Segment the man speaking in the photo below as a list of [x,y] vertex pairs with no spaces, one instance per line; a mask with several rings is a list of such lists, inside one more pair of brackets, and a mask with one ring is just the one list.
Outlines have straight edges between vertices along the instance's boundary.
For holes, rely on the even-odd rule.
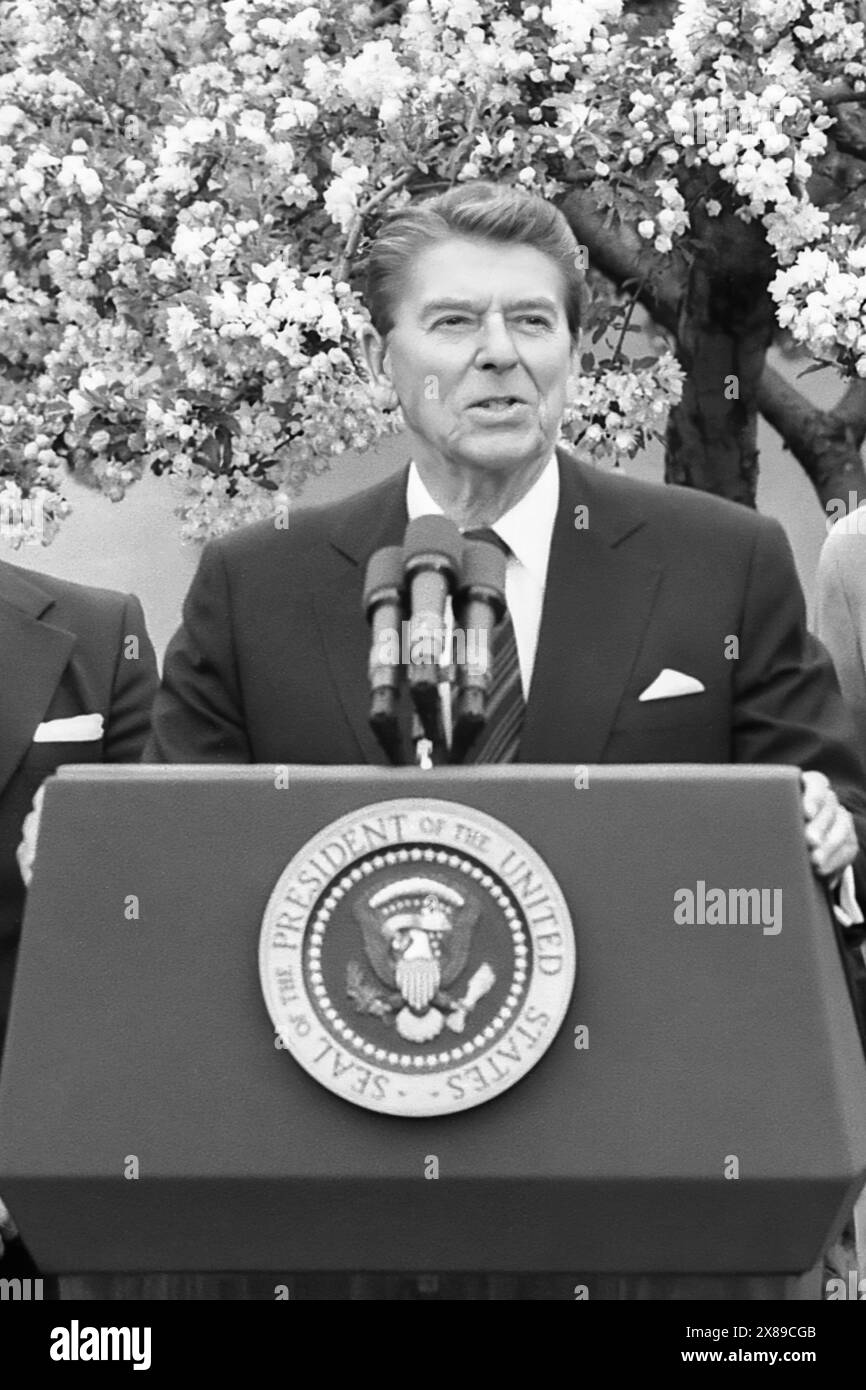
[[[866,845],[866,792],[831,662],[805,625],[804,605],[789,545],[779,524],[734,504],[681,488],[650,485],[585,466],[556,444],[571,379],[576,373],[583,284],[577,244],[562,213],[526,191],[476,181],[392,214],[371,249],[366,289],[372,323],[362,335],[366,362],[378,393],[403,408],[411,462],[400,475],[338,504],[297,513],[287,531],[262,522],[207,545],[185,603],[182,626],[169,645],[145,760],[165,762],[388,763],[368,723],[367,665],[370,641],[362,604],[367,561],[378,548],[401,545],[409,519],[441,512],[463,531],[482,532],[505,552],[505,615],[494,660],[491,724],[466,759],[536,763],[768,762],[802,767],[804,830],[814,870],[833,885],[858,855],[858,837]],[[866,902],[866,881],[857,862],[858,895]]]

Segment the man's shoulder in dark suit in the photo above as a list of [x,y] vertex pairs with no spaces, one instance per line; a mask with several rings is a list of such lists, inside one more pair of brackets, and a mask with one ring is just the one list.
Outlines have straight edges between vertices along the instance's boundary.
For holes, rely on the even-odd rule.
[[380,516],[382,507],[393,505],[405,492],[405,467],[371,487],[358,489],[335,501],[313,505],[300,505],[289,513],[287,523],[282,515],[251,523],[209,543],[209,550],[219,550],[232,569],[244,569],[250,566],[266,568],[273,561],[284,565],[288,558],[301,565],[320,560],[323,543],[339,542],[341,537],[355,535],[359,541],[364,540],[357,530],[367,519]]
[[723,535],[726,540],[735,538],[752,545],[759,534],[783,530],[777,521],[739,503],[690,487],[635,478],[621,471],[584,464],[562,451],[566,466],[572,468],[577,481],[577,491],[600,503],[606,516],[616,516],[636,522],[640,520],[659,531],[676,531],[679,537]]
[[95,631],[105,640],[105,619],[120,617],[127,608],[130,596],[119,591],[78,582],[27,569],[4,560],[0,560],[0,600],[31,614],[38,609],[44,612],[49,603],[55,605],[55,621],[60,612],[75,620],[76,629],[81,633]]

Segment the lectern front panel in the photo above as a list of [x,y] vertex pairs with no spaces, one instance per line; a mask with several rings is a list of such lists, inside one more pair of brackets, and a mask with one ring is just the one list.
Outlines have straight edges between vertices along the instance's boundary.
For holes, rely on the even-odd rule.
[[[827,907],[808,867],[795,771],[781,768],[643,768],[516,766],[456,770],[291,767],[282,782],[273,768],[68,768],[48,785],[38,863],[23,934],[0,1092],[0,1189],[39,1264],[53,1270],[500,1270],[785,1273],[808,1269],[836,1232],[866,1171],[866,1069]],[[505,823],[541,856],[568,902],[579,966],[566,1016],[547,1052],[513,1086],[458,1113],[406,1118],[353,1104],[317,1081],[279,1044],[262,994],[258,958],[263,915],[277,881],[298,849],[339,818],[371,804],[405,798],[454,802]],[[492,1073],[467,1067],[461,1084],[482,1094]]]

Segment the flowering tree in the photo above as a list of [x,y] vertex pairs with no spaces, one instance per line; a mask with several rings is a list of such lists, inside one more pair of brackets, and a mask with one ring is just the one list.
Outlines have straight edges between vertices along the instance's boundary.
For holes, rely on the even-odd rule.
[[[762,410],[812,477],[822,501],[866,489],[859,449],[866,427],[866,255],[862,185],[866,175],[864,28],[853,0],[693,0],[650,6],[619,1],[411,0],[394,4],[283,0],[16,0],[0,4],[0,242],[2,257],[0,501],[25,537],[39,502],[41,539],[50,540],[66,509],[61,490],[64,467],[118,499],[146,469],[184,479],[183,531],[201,538],[287,506],[305,480],[346,449],[366,449],[401,423],[373,403],[356,348],[365,249],[386,210],[478,176],[521,184],[561,203],[577,234],[594,291],[577,396],[564,433],[591,460],[616,465],[666,432],[668,477],[754,503],[757,413]],[[819,413],[764,362],[774,336],[851,380],[839,408]],[[637,305],[650,314],[652,350],[634,359],[627,350]]]

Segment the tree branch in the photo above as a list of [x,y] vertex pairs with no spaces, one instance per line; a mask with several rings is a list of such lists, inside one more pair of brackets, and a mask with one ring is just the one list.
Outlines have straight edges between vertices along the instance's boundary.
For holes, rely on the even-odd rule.
[[345,281],[348,274],[349,267],[362,233],[365,217],[377,206],[386,201],[389,196],[407,184],[416,172],[413,168],[403,171],[360,206],[356,211],[342,256],[337,269],[336,282]]
[[856,505],[858,500],[866,500],[866,473],[860,451],[866,432],[866,381],[851,382],[841,401],[832,410],[822,410],[809,401],[802,392],[768,364],[764,368],[758,388],[758,405],[764,417],[780,436],[784,444],[805,470],[825,511],[832,499]]
[[810,93],[813,99],[820,101],[829,106],[840,105],[850,103],[866,103],[866,90],[854,92],[844,84],[836,83],[813,84],[810,89]]
[[866,380],[856,379],[849,384],[842,398],[834,408],[834,412],[852,432],[852,437],[859,449],[866,438]]
[[657,323],[673,332],[677,328],[680,301],[685,287],[669,257],[664,257],[655,252],[627,226],[608,227],[589,194],[576,190],[567,196],[561,207],[579,242],[586,246],[591,261],[606,276],[620,286],[632,282],[640,283],[638,300]]

